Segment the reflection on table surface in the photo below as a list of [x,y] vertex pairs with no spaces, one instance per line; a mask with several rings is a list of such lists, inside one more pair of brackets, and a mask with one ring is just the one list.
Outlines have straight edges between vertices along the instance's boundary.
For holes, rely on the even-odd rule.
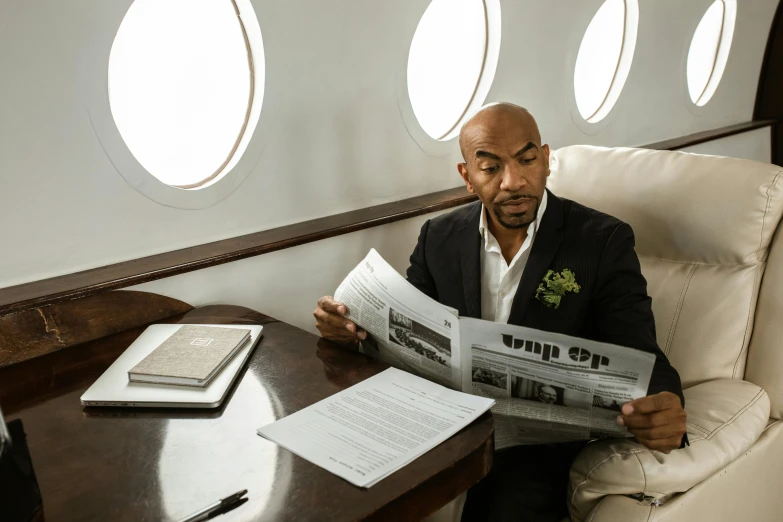
[[491,462],[492,418],[487,414],[465,430],[369,490],[358,488],[256,435],[257,428],[303,408],[382,371],[386,366],[357,352],[338,347],[307,332],[258,314],[251,318],[205,317],[198,309],[186,315],[180,322],[220,324],[250,322],[264,323],[264,336],[219,410],[82,408],[78,399],[92,381],[47,398],[13,415],[22,418],[44,500],[46,520],[177,520],[239,490],[248,489],[248,502],[220,518],[226,521],[275,520],[356,520],[367,517],[388,518],[407,513],[415,518],[446,503],[450,498],[427,495],[426,502],[419,499],[425,489],[453,481],[461,491],[484,475]]

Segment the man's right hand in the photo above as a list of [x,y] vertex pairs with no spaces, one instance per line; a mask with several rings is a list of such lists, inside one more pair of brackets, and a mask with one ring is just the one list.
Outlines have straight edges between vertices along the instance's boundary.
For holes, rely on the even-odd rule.
[[359,327],[354,323],[344,317],[348,312],[347,306],[337,301],[331,296],[324,296],[318,300],[317,307],[313,313],[316,320],[316,326],[323,338],[336,342],[345,344],[363,340],[367,337],[367,332]]

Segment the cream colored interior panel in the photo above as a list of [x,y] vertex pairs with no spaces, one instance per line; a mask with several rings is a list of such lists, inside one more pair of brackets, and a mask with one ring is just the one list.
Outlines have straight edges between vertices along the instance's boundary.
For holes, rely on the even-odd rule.
[[640,261],[642,272],[648,283],[648,293],[652,298],[652,307],[655,319],[657,341],[664,353],[668,354],[682,301],[687,290],[695,265],[641,257]]
[[783,485],[783,425],[776,423],[767,430],[750,450],[722,471],[656,511],[649,522],[664,522],[706,520],[712,520],[768,522],[779,522],[783,516],[783,496],[779,493]]
[[783,427],[779,421],[768,428],[751,448],[721,471],[683,494],[670,499],[662,506],[651,506],[624,496],[607,496],[593,511],[587,519],[592,522],[668,522],[725,521],[779,522],[783,517],[783,496],[779,493],[783,485]]
[[762,266],[728,267],[681,263],[641,257],[642,271],[648,282],[648,292],[652,299],[658,343],[680,374],[685,387],[716,378],[743,378],[745,357],[741,355],[748,342],[748,327],[752,322],[756,298],[754,289],[758,287],[757,275]]
[[753,161],[677,152],[619,148],[613,149],[577,145],[555,150],[549,186],[558,194],[614,216],[630,224],[635,232],[637,253],[642,256],[676,261],[734,265],[756,263],[765,259],[766,250],[783,211],[783,185],[780,167]]
[[760,275],[761,266],[731,267],[697,265],[693,271],[688,286],[684,289],[679,314],[668,351],[669,361],[678,369],[685,387],[716,378],[741,378],[744,374],[744,352],[749,339],[749,331],[752,321]]
[[736,379],[721,379],[701,384],[685,390],[686,408],[688,415],[687,427],[690,446],[667,454],[651,451],[632,439],[606,439],[589,444],[578,456],[570,470],[569,509],[574,519],[583,520],[606,495],[642,495],[650,501],[667,503],[674,495],[689,491],[698,484],[708,479],[752,448],[769,423],[769,397],[758,385]]
[[779,230],[773,241],[766,270],[762,282],[755,318],[751,342],[749,346],[745,379],[762,386],[770,396],[772,405],[771,416],[780,420],[783,414],[783,234]]

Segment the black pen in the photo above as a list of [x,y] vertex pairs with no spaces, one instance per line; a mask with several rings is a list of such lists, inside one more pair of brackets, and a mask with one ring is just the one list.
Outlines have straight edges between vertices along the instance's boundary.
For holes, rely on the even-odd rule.
[[192,514],[179,522],[197,522],[209,519],[231,509],[237,505],[243,503],[248,499],[241,499],[241,497],[247,493],[247,490],[242,490],[208,506]]

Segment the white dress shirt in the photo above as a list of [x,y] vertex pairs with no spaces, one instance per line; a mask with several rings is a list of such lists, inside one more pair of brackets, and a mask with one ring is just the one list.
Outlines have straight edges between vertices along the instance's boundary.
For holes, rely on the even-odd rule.
[[513,300],[522,277],[534,241],[547,205],[547,192],[545,191],[535,220],[528,227],[526,239],[510,264],[507,264],[496,239],[488,229],[486,211],[483,205],[479,225],[479,230],[483,239],[483,248],[480,252],[481,274],[481,318],[485,320],[507,323]]

